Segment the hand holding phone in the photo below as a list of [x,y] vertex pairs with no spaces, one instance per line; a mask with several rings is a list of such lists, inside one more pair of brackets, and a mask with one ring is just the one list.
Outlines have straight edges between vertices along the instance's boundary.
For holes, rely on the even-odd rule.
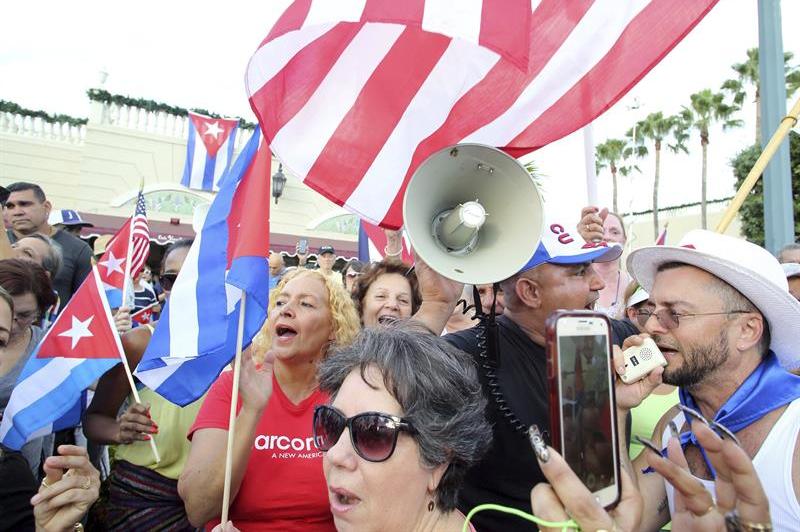
[[585,311],[558,311],[549,318],[546,325],[547,339],[547,372],[550,396],[550,445],[558,451],[600,504],[607,508],[616,504],[620,496],[619,449],[617,439],[615,392],[611,358],[610,323],[607,317],[600,313]]

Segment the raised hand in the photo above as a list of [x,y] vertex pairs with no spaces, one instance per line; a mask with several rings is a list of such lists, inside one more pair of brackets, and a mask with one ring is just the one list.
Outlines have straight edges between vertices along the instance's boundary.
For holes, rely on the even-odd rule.
[[386,258],[393,257],[401,257],[402,253],[402,232],[399,230],[392,230],[383,228],[387,241],[384,251]]
[[455,306],[455,303],[461,295],[463,290],[463,284],[459,282],[447,278],[435,271],[415,253],[414,256],[415,264],[414,268],[419,284],[420,293],[424,302],[431,302],[442,303]]
[[[615,508],[607,511],[596,501],[595,497],[564,460],[554,449],[547,447],[544,453],[542,448],[536,452],[542,472],[548,480],[549,484],[541,483],[535,486],[531,493],[531,501],[533,514],[542,519],[553,522],[563,522],[571,518],[579,525],[581,530],[607,530],[630,531],[637,530],[642,516],[643,502],[641,495],[624,469],[620,469],[621,497]],[[541,528],[541,530],[562,530],[551,528]]]
[[130,311],[130,308],[126,306],[121,306],[123,307],[118,308],[114,316],[115,326],[120,336],[124,334],[132,328],[132,323]]
[[[628,384],[624,383],[620,378],[616,379],[615,393],[616,397],[616,402],[618,410],[627,411],[639,405],[656,387],[662,383],[662,376],[664,368],[659,366],[650,372],[648,376],[636,382]],[[618,375],[623,375],[625,371],[625,365],[623,351],[631,347],[641,345],[644,340],[650,336],[646,334],[640,334],[626,338],[621,349],[617,345],[613,346],[613,362],[615,370]]]
[[[691,474],[685,457],[677,438],[671,438],[668,445],[668,460],[652,450],[645,450],[647,462],[675,488],[675,510],[672,515],[673,529],[690,531],[725,531],[727,519],[733,530],[771,530],[770,523],[769,503],[750,458],[733,437],[727,436],[723,439],[704,423],[692,423],[692,430],[718,475],[715,481],[716,501],[701,483]],[[742,527],[744,522],[751,527]]]
[[243,352],[241,357],[242,365],[239,384],[239,395],[242,402],[242,408],[260,412],[265,408],[272,393],[272,381],[274,357],[271,351],[267,351],[264,361],[259,363],[253,360],[252,347]]
[[603,240],[604,234],[604,229],[603,225],[605,219],[608,215],[608,208],[600,209],[594,206],[586,206],[581,211],[581,219],[577,227],[578,232],[586,242],[599,242]]
[[135,403],[130,405],[124,413],[118,419],[119,426],[117,440],[121,444],[129,444],[135,441],[145,441],[150,439],[152,434],[158,433],[158,426],[150,417],[150,405],[146,403],[145,404]]
[[81,447],[69,445],[61,445],[58,449],[59,455],[48,457],[42,465],[46,476],[37,494],[31,499],[36,523],[36,530],[53,531],[72,530],[74,525],[81,520],[93,502],[98,498],[100,482],[99,473],[90,463],[86,449]]

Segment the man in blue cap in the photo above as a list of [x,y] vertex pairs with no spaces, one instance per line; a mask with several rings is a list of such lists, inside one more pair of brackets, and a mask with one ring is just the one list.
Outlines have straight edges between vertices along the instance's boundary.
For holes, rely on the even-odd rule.
[[92,223],[84,221],[76,210],[69,209],[63,209],[59,210],[52,210],[49,217],[48,222],[50,225],[62,230],[66,231],[77,237],[80,237],[81,230],[85,227],[95,227]]
[[[621,246],[588,243],[565,223],[551,222],[544,227],[541,242],[532,258],[518,273],[500,283],[505,299],[505,311],[497,320],[498,347],[496,377],[492,382],[484,376],[482,383],[489,402],[489,416],[498,411],[493,385],[501,392],[508,414],[499,414],[493,420],[493,444],[485,457],[467,473],[459,498],[459,508],[463,513],[482,503],[496,503],[530,512],[530,491],[538,482],[546,482],[524,430],[534,424],[543,429],[549,427],[549,406],[545,346],[545,321],[557,309],[592,309],[604,284],[591,263],[615,260],[623,253]],[[436,333],[445,311],[443,301],[425,301],[430,270],[418,262],[417,269],[424,304],[415,316]],[[496,512],[484,512],[475,516],[473,522],[478,530],[536,530],[534,526],[514,517]],[[476,327],[444,336],[450,343],[472,355],[480,368],[485,363]],[[617,343],[638,332],[630,323],[612,320],[612,339]]]

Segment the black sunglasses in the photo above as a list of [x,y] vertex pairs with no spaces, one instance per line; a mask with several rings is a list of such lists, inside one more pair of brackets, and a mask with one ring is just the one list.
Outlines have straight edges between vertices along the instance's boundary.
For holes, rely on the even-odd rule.
[[400,430],[415,434],[415,429],[408,421],[393,415],[377,412],[363,412],[347,419],[342,413],[330,406],[322,405],[315,408],[313,422],[314,443],[319,450],[328,451],[336,444],[345,428],[349,429],[350,437],[353,448],[360,457],[371,462],[381,462],[390,458],[395,449]]
[[173,286],[178,275],[177,273],[163,273],[160,277],[160,282],[163,289],[168,291],[172,289]]

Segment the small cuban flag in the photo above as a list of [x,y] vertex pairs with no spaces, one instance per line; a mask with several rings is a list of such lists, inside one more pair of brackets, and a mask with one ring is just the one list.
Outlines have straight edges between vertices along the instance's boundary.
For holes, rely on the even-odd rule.
[[0,423],[0,443],[7,448],[18,450],[28,441],[65,427],[76,426],[80,421],[82,407],[85,402],[85,390],[105,372],[120,362],[123,355],[121,343],[114,324],[97,269],[93,266],[93,273],[87,277],[58,317],[26,363],[14,387]]
[[186,160],[181,184],[188,188],[207,191],[218,191],[220,180],[232,165],[234,148],[239,121],[238,119],[216,119],[189,111],[189,127]]

